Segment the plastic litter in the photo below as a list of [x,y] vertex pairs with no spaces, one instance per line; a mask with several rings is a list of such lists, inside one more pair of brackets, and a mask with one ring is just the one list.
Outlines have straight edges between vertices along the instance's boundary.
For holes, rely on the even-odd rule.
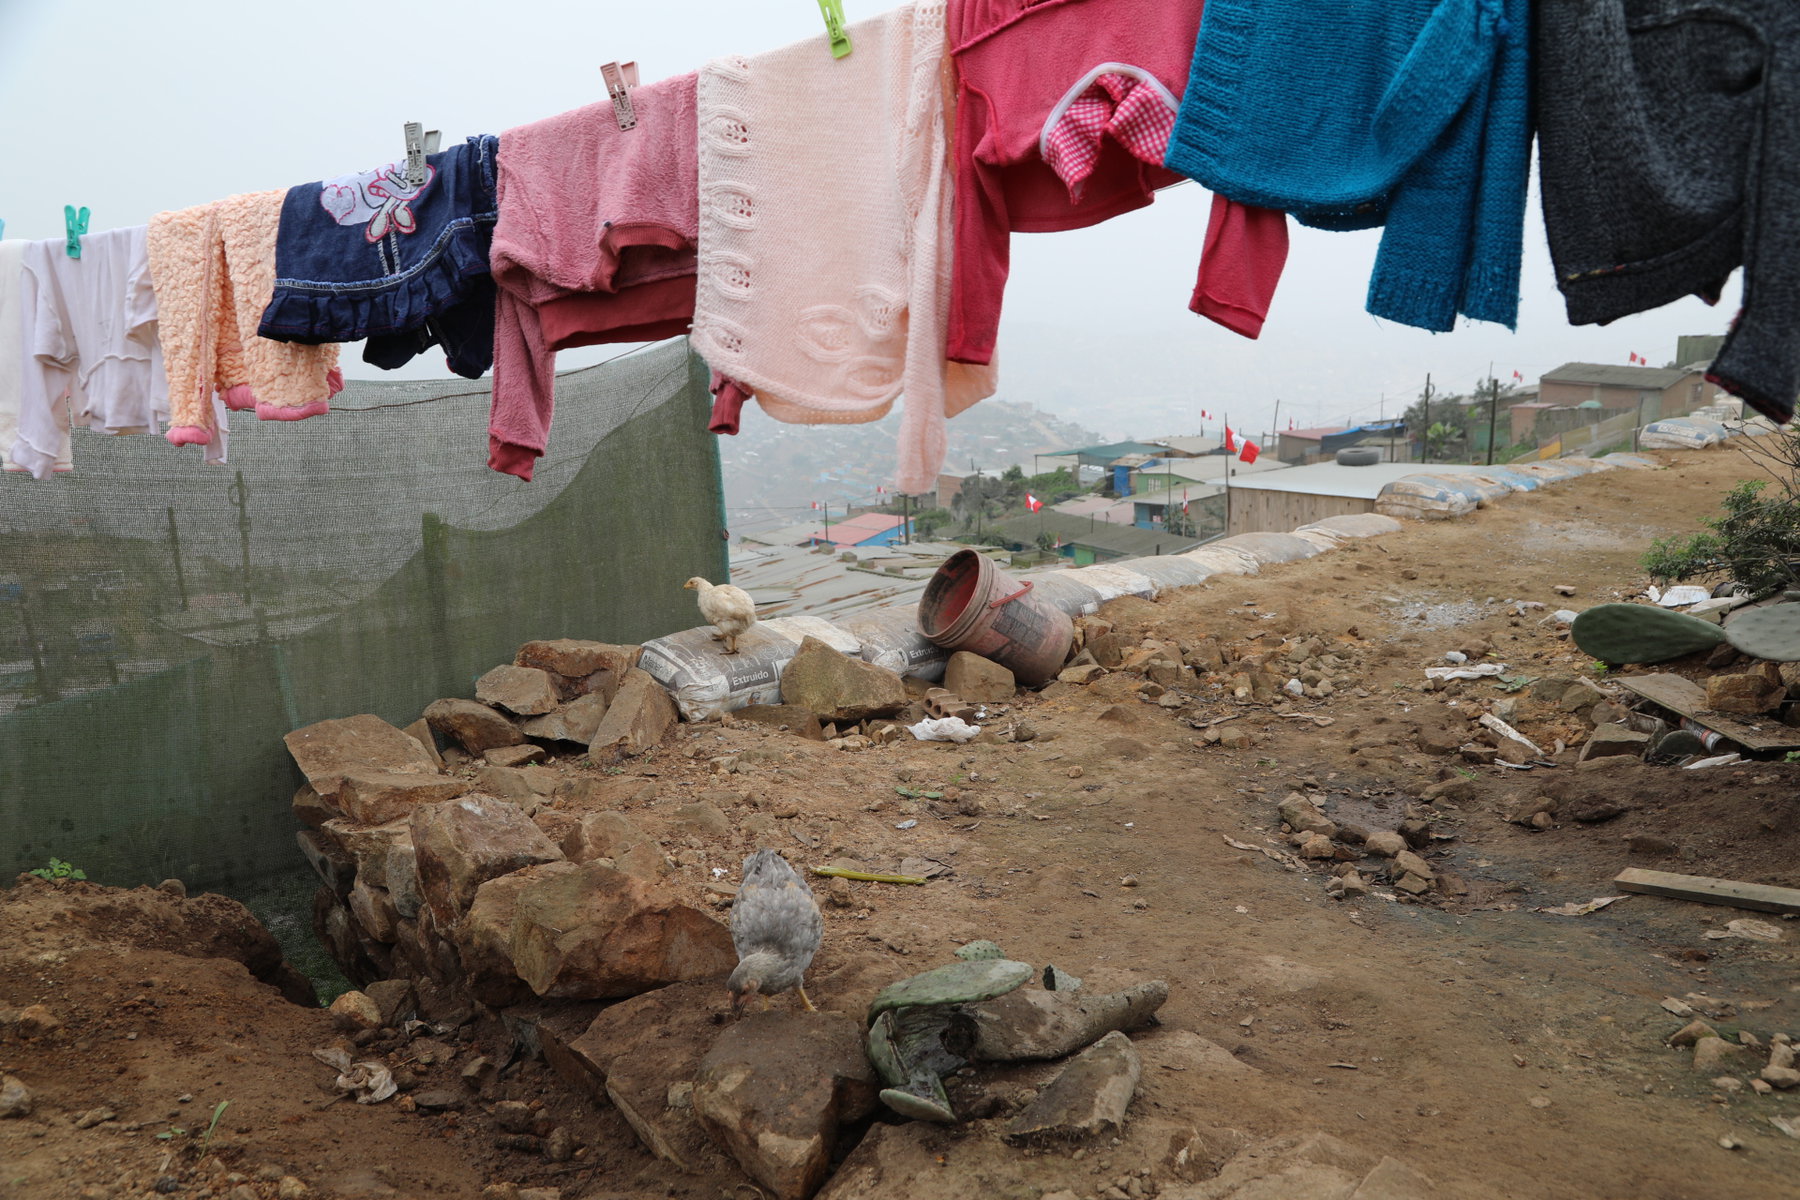
[[357,1103],[366,1105],[381,1102],[393,1096],[399,1090],[388,1067],[376,1061],[352,1062],[350,1054],[337,1046],[313,1049],[313,1057],[339,1071],[334,1085],[341,1091],[354,1094]]
[[1662,607],[1673,608],[1698,603],[1711,599],[1710,589],[1703,587],[1690,585],[1674,586],[1664,591],[1656,602]]
[[1736,753],[1732,753],[1707,758],[1683,765],[1683,770],[1697,770],[1728,765],[1732,765],[1742,762],[1742,756]]
[[981,728],[955,717],[924,720],[907,728],[917,740],[965,743],[971,741],[981,732]]
[[1426,668],[1425,673],[1428,678],[1440,680],[1470,680],[1489,677],[1496,677],[1506,673],[1507,667],[1503,664],[1485,663],[1470,667],[1440,667]]

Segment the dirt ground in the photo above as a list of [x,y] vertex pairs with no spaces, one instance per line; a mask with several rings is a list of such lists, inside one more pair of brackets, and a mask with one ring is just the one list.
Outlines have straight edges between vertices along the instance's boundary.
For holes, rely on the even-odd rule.
[[[1160,977],[1171,986],[1159,1027],[1137,1038],[1147,1062],[1131,1123],[1120,1142],[1073,1153],[1022,1153],[994,1136],[998,1119],[946,1128],[878,1121],[824,1193],[1037,1198],[1061,1188],[1080,1198],[1144,1172],[1142,1191],[1199,1195],[1217,1166],[1243,1145],[1322,1130],[1372,1158],[1390,1156],[1431,1178],[1438,1196],[1745,1200],[1800,1195],[1800,1144],[1767,1119],[1800,1120],[1800,1091],[1760,1095],[1715,1079],[1749,1081],[1762,1059],[1700,1073],[1665,1041],[1684,1021],[1658,1005],[1681,997],[1723,1030],[1800,1036],[1799,923],[1768,915],[1635,895],[1582,917],[1541,910],[1616,894],[1610,879],[1627,865],[1800,886],[1800,763],[1762,762],[1690,773],[1665,764],[1577,770],[1573,748],[1531,772],[1465,764],[1453,752],[1484,704],[1507,697],[1486,680],[1427,693],[1422,670],[1451,650],[1489,650],[1517,673],[1605,678],[1535,609],[1506,602],[1542,601],[1550,610],[1623,598],[1643,584],[1636,560],[1652,537],[1692,528],[1750,470],[1732,451],[1663,455],[1668,469],[1607,472],[1510,499],[1454,523],[1409,525],[1404,532],[1247,577],[1120,603],[1105,612],[1125,633],[1195,642],[1207,636],[1247,653],[1317,636],[1350,665],[1332,697],[1249,706],[1203,681],[1189,721],[1145,698],[1140,674],[1114,672],[1085,687],[1055,685],[1015,706],[1038,735],[1027,743],[902,744],[846,753],[767,728],[682,726],[678,740],[618,775],[569,761],[557,765],[600,775],[603,798],[664,842],[694,898],[746,851],[772,843],[798,862],[846,859],[876,870],[934,858],[950,870],[925,887],[853,884],[849,907],[826,905],[827,937],[808,990],[821,1006],[859,1014],[874,990],[896,978],[946,962],[958,944],[991,937],[1015,958],[1071,970],[1090,985]],[[366,1048],[398,1064],[407,1096],[454,1100],[456,1107],[335,1102],[330,1072],[310,1055],[335,1037],[323,1012],[283,1001],[255,951],[167,933],[180,902],[147,889],[123,895],[79,884],[22,886],[0,898],[0,1070],[20,1078],[36,1096],[30,1116],[0,1122],[0,1197],[477,1197],[495,1183],[558,1188],[563,1198],[748,1196],[750,1185],[720,1160],[689,1176],[648,1157],[617,1113],[567,1090],[540,1062],[515,1062],[498,1021],[408,1041],[402,1034]],[[1337,822],[1389,828],[1412,816],[1430,822],[1424,854],[1450,886],[1416,900],[1374,875],[1374,894],[1346,902],[1326,895],[1330,864],[1281,862],[1249,845],[1291,853],[1274,807],[1289,791],[1310,790]],[[574,1157],[560,1164],[504,1146],[489,1112],[499,1098],[541,1107],[533,1133],[566,1128]],[[962,1103],[999,1115],[1044,1069],[1003,1070],[958,1082]],[[1520,691],[1514,723],[1541,745],[1579,742],[1587,727]],[[688,838],[671,824],[673,809],[696,798],[718,803],[733,821],[728,838]],[[1559,820],[1542,832],[1504,820],[1521,800],[1546,795],[1604,820]],[[1781,928],[1781,942],[1706,937],[1741,915],[1762,915]],[[43,1004],[58,1025],[43,1031],[17,1018]],[[1206,744],[1196,720],[1250,744]],[[197,1135],[229,1100],[205,1148]],[[1429,786],[1462,780],[1429,806]]]

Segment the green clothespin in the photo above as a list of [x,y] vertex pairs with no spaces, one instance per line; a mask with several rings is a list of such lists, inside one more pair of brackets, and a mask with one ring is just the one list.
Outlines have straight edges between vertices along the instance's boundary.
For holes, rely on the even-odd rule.
[[841,59],[851,54],[852,46],[845,30],[843,6],[841,0],[818,0],[820,8],[824,16],[833,57],[837,59]]
[[78,210],[73,205],[65,205],[66,251],[69,257],[79,259],[81,255],[80,237],[88,232],[89,227],[90,209],[84,206]]

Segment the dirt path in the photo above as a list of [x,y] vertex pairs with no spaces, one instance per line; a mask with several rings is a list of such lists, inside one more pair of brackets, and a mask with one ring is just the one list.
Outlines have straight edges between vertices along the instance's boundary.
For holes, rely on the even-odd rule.
[[[1039,734],[1030,743],[884,746],[849,755],[765,729],[696,727],[651,762],[604,779],[604,801],[663,838],[696,898],[712,870],[767,842],[801,860],[845,858],[880,869],[923,855],[953,868],[924,889],[854,885],[849,908],[827,907],[828,935],[808,986],[821,1005],[856,1012],[883,982],[945,961],[960,942],[992,937],[1014,957],[1057,964],[1096,985],[1155,976],[1172,985],[1161,1028],[1141,1038],[1148,1071],[1125,1140],[1085,1155],[1022,1154],[999,1145],[990,1120],[950,1129],[878,1125],[828,1194],[940,1196],[1095,1196],[1144,1167],[1165,1196],[1201,1195],[1208,1173],[1243,1144],[1316,1130],[1429,1175],[1441,1196],[1728,1199],[1799,1194],[1800,1146],[1766,1118],[1800,1118],[1800,1094],[1725,1090],[1713,1077],[1751,1078],[1761,1059],[1702,1074],[1662,1041],[1683,1023],[1658,1004],[1681,996],[1724,1029],[1800,1035],[1799,923],[1781,922],[1781,943],[1706,938],[1741,912],[1636,896],[1579,918],[1536,910],[1611,894],[1610,878],[1628,864],[1800,885],[1800,764],[1758,764],[1697,774],[1647,764],[1577,771],[1572,749],[1550,771],[1468,766],[1454,753],[1481,701],[1505,697],[1486,682],[1424,692],[1422,671],[1451,650],[1487,650],[1530,677],[1595,674],[1538,609],[1519,613],[1508,601],[1597,604],[1640,582],[1636,562],[1650,537],[1691,529],[1746,466],[1732,452],[1668,456],[1669,471],[1614,471],[1264,573],[1108,609],[1122,633],[1259,650],[1312,637],[1352,665],[1330,699],[1292,704],[1298,720],[1202,686],[1198,716],[1250,744],[1203,745],[1199,730],[1139,693],[1142,675],[1115,672],[1086,687],[1058,685],[1018,706]],[[732,1178],[675,1175],[640,1152],[614,1113],[585,1111],[531,1069],[449,1116],[340,1104],[314,1112],[329,1089],[306,1051],[329,1036],[321,1014],[272,1007],[270,990],[243,973],[116,946],[52,962],[0,935],[0,1009],[45,1002],[67,1014],[56,1038],[0,1033],[0,1067],[33,1080],[44,1102],[31,1120],[0,1122],[1,1196],[138,1196],[155,1177],[159,1125],[229,1096],[230,1164],[244,1183],[196,1175],[180,1195],[276,1196],[258,1167],[290,1169],[321,1195],[475,1196],[496,1179],[563,1187],[565,1196],[719,1196]],[[1316,793],[1334,820],[1390,829],[1409,816],[1429,821],[1428,861],[1451,880],[1449,894],[1328,897],[1326,863],[1292,868],[1238,844],[1287,849],[1274,806],[1293,789]],[[556,1170],[495,1151],[483,1109],[502,1094],[542,1101],[586,1149]],[[1521,691],[1513,722],[1543,745],[1585,737],[1585,723]],[[701,797],[727,808],[734,833],[722,842],[688,842],[671,825],[673,809]],[[1503,816],[1537,794],[1608,818],[1535,832]],[[961,1085],[997,1107],[1045,1073],[1024,1069]],[[71,1118],[104,1100],[119,1120],[78,1131]],[[143,993],[162,1001],[141,1021],[129,1006]],[[900,786],[945,792],[937,801],[901,797]],[[1447,781],[1451,793],[1425,805],[1422,792]]]

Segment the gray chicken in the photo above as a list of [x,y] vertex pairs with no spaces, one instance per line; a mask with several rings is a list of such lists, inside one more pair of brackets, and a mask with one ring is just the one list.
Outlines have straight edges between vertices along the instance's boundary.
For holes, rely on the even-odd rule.
[[823,928],[822,916],[806,880],[776,851],[765,849],[754,852],[744,861],[743,878],[731,910],[729,928],[740,960],[728,983],[735,1007],[741,1008],[752,995],[767,997],[794,988],[807,1011],[816,1011],[803,987],[803,975],[821,944]]

